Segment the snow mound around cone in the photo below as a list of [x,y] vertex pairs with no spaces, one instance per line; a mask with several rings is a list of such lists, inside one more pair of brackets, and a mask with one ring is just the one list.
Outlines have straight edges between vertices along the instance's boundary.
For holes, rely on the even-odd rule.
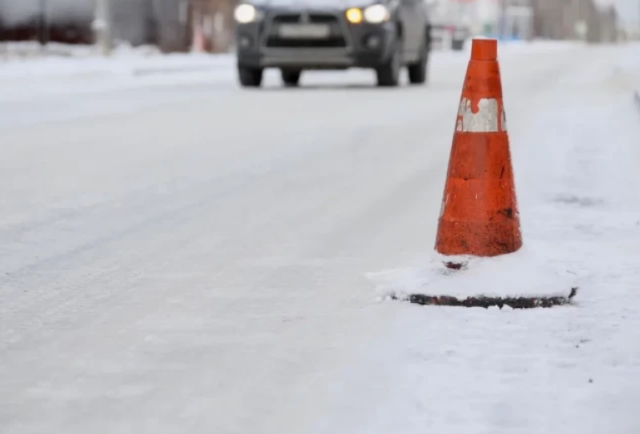
[[[578,275],[559,263],[555,263],[544,254],[524,245],[518,252],[494,257],[457,257],[443,256],[434,253],[426,262],[425,267],[395,269],[367,274],[367,278],[374,284],[381,298],[408,299],[412,296],[419,295],[454,297],[460,300],[471,298],[535,298],[568,297],[573,289],[578,286]],[[444,264],[462,264],[461,269],[453,269]]]

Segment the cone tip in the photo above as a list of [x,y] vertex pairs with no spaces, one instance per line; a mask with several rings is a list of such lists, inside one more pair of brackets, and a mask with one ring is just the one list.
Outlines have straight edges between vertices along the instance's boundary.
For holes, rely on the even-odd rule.
[[497,61],[497,39],[474,38],[472,41],[471,60],[484,61]]

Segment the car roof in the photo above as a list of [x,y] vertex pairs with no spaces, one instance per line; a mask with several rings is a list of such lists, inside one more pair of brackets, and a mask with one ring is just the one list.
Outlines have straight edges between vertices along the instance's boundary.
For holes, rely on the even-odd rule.
[[295,8],[339,8],[362,7],[377,3],[386,3],[388,0],[305,0],[250,0],[251,3],[257,6],[284,8],[290,7]]

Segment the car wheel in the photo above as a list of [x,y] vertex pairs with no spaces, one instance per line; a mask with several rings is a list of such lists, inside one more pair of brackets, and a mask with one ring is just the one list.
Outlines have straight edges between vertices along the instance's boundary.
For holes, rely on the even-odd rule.
[[452,50],[457,51],[462,51],[464,48],[464,39],[454,39],[452,42]]
[[378,87],[393,87],[398,86],[400,78],[401,64],[401,44],[397,43],[394,48],[391,57],[387,62],[376,69]]
[[426,45],[422,50],[419,60],[415,63],[408,65],[408,70],[409,82],[412,84],[421,84],[425,83],[427,78],[428,56],[428,51]]
[[300,80],[301,74],[301,70],[281,69],[281,77],[283,82],[286,86],[291,87],[298,86]]
[[263,70],[259,68],[253,68],[241,66],[238,66],[238,76],[240,83],[243,87],[258,87],[262,84]]

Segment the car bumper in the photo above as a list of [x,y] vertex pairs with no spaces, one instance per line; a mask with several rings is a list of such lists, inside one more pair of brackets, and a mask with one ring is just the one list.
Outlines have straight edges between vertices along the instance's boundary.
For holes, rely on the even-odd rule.
[[386,23],[379,25],[361,23],[356,25],[351,25],[341,20],[340,26],[344,43],[340,46],[321,46],[327,43],[321,40],[308,42],[292,40],[270,45],[269,33],[272,29],[269,24],[261,23],[254,23],[236,26],[236,39],[238,63],[242,66],[259,68],[278,67],[285,67],[305,69],[340,69],[354,67],[362,67],[366,68],[379,66],[391,57],[396,35],[396,30],[393,23]]

